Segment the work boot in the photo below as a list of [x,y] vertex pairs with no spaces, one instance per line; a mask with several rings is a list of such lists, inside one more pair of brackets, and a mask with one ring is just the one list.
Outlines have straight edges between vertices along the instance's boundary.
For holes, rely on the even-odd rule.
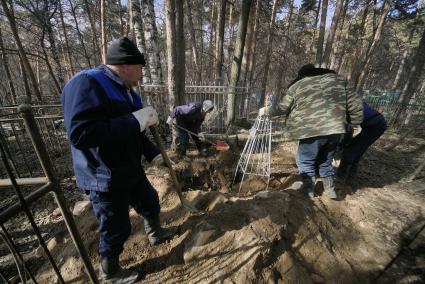
[[144,223],[145,231],[148,237],[149,242],[152,246],[155,245],[160,244],[172,238],[178,233],[178,227],[176,226],[171,227],[167,228],[162,228],[160,224],[159,216],[151,218],[145,218]]
[[127,284],[134,283],[139,280],[141,275],[137,272],[132,270],[122,268],[119,264],[118,256],[113,258],[101,258],[100,265],[100,278],[108,283],[115,284]]
[[329,176],[327,177],[322,177],[323,186],[324,188],[324,192],[328,198],[332,199],[336,199],[337,197],[337,195],[335,191],[334,179],[333,176]]
[[312,198],[314,197],[314,193],[315,179],[314,177],[306,176],[302,176],[303,180],[301,186],[297,188],[298,187],[294,188],[294,189],[298,190],[304,193],[307,197]]

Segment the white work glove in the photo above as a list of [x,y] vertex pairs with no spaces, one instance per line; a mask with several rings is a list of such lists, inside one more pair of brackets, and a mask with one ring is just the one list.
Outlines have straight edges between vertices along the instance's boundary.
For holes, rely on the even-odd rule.
[[151,126],[159,124],[158,115],[155,109],[154,109],[150,106],[147,107],[143,108],[132,113],[139,123],[141,132],[145,130],[147,128]]
[[170,116],[168,116],[166,123],[171,126],[173,125],[174,121],[174,119]]
[[205,142],[205,134],[203,132],[199,132],[201,133],[198,133],[198,138],[203,142]]
[[164,160],[161,154],[158,154],[158,155],[154,157],[154,158],[151,162],[152,165],[157,166],[164,166],[165,164]]
[[353,136],[353,138],[357,136],[361,133],[362,129],[360,125],[354,125],[353,127],[352,125],[353,131],[352,138]]
[[271,107],[263,107],[259,109],[258,116],[266,116],[270,115],[271,111]]

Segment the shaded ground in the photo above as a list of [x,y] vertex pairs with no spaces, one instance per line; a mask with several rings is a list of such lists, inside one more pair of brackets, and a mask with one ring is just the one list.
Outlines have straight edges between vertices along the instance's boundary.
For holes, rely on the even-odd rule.
[[[151,167],[147,169],[148,177],[159,192],[162,209],[161,217],[165,226],[180,225],[180,236],[164,244],[154,247],[149,246],[144,233],[142,220],[131,210],[133,232],[120,259],[124,265],[142,271],[145,277],[139,283],[213,283],[218,282],[235,283],[421,283],[425,281],[424,247],[425,202],[425,184],[423,178],[407,184],[403,180],[424,157],[420,151],[425,143],[424,139],[411,139],[389,153],[384,151],[382,145],[395,137],[387,135],[384,140],[378,142],[366,155],[360,166],[359,176],[348,185],[338,184],[340,200],[334,201],[321,196],[322,185],[319,179],[316,185],[317,197],[310,201],[290,187],[298,179],[294,158],[295,144],[280,144],[275,146],[272,153],[272,174],[268,191],[264,191],[265,182],[261,179],[248,177],[242,185],[241,194],[237,195],[238,185],[232,188],[233,172],[238,158],[237,154],[230,151],[217,156],[199,157],[196,151],[191,152],[191,162],[174,160],[178,163],[174,166],[181,180],[185,181],[185,197],[199,209],[207,212],[203,215],[192,215],[179,205],[167,169]],[[66,281],[72,283],[88,283],[81,264],[59,214],[53,212],[51,201],[47,201],[35,211],[43,213],[37,218],[43,230]],[[97,224],[91,210],[87,209],[75,217],[89,253],[97,270]],[[23,237],[29,233],[28,229],[23,230],[22,218],[7,225],[13,235]],[[47,265],[38,270],[39,283],[52,283],[56,279]],[[70,204],[82,199],[82,195],[74,194],[72,183],[67,183],[66,194]],[[35,241],[25,247],[29,259],[38,260]],[[2,256],[6,252],[5,248],[0,247]]]

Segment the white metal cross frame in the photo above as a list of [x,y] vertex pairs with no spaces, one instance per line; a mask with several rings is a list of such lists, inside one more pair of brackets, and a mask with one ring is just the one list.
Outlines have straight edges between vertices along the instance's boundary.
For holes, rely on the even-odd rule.
[[241,154],[237,165],[233,182],[234,183],[239,172],[242,174],[242,178],[240,182],[239,191],[240,192],[245,176],[246,175],[251,175],[264,177],[267,179],[266,190],[268,187],[271,171],[271,146],[272,138],[271,134],[272,130],[272,121],[267,116],[260,116],[256,118],[253,126],[250,130],[248,139]]

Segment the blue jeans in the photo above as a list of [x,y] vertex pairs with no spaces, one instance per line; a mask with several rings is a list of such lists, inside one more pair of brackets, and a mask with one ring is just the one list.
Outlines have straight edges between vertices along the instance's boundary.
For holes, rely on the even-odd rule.
[[92,203],[94,212],[98,221],[100,238],[99,243],[99,253],[102,258],[111,258],[119,256],[123,250],[123,245],[130,235],[131,231],[131,225],[129,215],[129,206],[132,206],[138,214],[146,218],[158,216],[160,209],[158,194],[152,186],[143,172],[140,177],[138,184],[131,188],[112,188],[109,192],[89,191],[85,191]]
[[309,176],[314,177],[318,171],[320,177],[334,176],[334,172],[332,162],[334,156],[341,137],[340,133],[330,135],[313,137],[299,140],[298,150],[296,160],[300,176]]

